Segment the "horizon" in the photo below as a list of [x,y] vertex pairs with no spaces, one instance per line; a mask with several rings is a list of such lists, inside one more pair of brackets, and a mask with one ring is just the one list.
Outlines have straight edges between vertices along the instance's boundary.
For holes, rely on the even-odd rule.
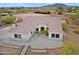
[[[0,3],[0,7],[39,7],[47,5],[56,4],[54,3]],[[79,3],[62,3],[69,6],[79,6]]]

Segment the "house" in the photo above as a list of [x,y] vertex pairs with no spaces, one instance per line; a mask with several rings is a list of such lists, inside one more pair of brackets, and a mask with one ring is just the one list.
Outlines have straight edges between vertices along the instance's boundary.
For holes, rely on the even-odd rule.
[[[22,22],[16,24],[14,24],[8,29],[8,31],[10,34],[8,35],[10,38],[14,38],[14,39],[26,40],[29,41],[32,36],[37,31],[39,31],[39,32],[43,30],[48,30],[48,38],[50,38],[51,40],[56,39],[56,40],[63,40],[63,30],[62,30],[62,25],[61,25],[61,17],[57,16],[52,17],[48,15],[45,15],[43,14],[42,15],[41,14],[39,15],[39,14],[23,14],[23,15],[17,15],[23,17],[23,19]],[[24,17],[23,16],[24,16]]]
[[1,13],[1,16],[5,16],[10,15],[9,13]]
[[50,12],[48,11],[36,11],[33,13],[44,14],[50,14]]

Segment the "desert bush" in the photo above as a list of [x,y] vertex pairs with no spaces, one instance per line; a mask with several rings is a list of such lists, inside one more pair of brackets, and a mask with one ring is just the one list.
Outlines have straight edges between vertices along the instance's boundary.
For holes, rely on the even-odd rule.
[[15,16],[4,16],[2,22],[6,24],[12,24],[16,18]]
[[78,55],[79,53],[79,47],[76,43],[72,42],[70,42],[64,45],[63,54],[66,55]]
[[67,23],[63,23],[62,26],[63,30],[66,31],[69,29],[69,25]]

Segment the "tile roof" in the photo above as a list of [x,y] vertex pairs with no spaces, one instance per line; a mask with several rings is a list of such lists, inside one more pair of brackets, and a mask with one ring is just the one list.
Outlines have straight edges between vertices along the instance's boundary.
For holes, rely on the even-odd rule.
[[15,16],[23,17],[23,21],[19,23],[16,24],[19,26],[13,27],[12,26],[11,31],[14,32],[22,33],[26,33],[30,31],[34,28],[35,28],[40,25],[45,25],[49,28],[49,32],[53,32],[62,33],[62,28],[61,21],[61,17],[57,16],[52,17],[48,15],[36,14],[19,14],[21,15],[17,15]]

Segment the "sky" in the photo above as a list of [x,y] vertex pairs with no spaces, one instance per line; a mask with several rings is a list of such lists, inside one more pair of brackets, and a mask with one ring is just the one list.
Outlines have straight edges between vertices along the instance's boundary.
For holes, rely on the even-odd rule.
[[[0,7],[38,7],[46,5],[55,4],[53,3],[0,3]],[[70,6],[79,6],[79,3],[63,3]]]
[[65,3],[66,5],[75,6],[79,6],[79,3]]
[[38,7],[50,4],[48,3],[0,3],[0,7],[23,7],[21,6],[26,7]]

